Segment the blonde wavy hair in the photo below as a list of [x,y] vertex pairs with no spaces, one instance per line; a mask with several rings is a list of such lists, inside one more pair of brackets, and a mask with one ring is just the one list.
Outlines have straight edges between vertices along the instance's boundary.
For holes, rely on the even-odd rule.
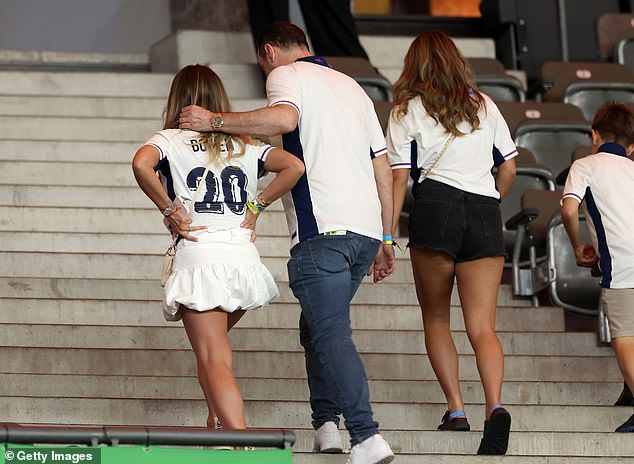
[[409,100],[419,97],[428,114],[444,127],[449,132],[456,136],[465,135],[456,127],[463,121],[469,122],[472,130],[478,129],[480,122],[477,111],[485,105],[484,98],[476,89],[473,71],[448,35],[440,31],[426,31],[417,36],[410,46],[404,59],[404,68],[401,75],[393,86],[393,95],[396,117],[400,118],[407,113],[407,104]]
[[[172,82],[164,115],[164,124],[163,129],[170,129],[179,128],[179,118],[182,108],[189,105],[196,105],[215,113],[222,113],[231,111],[229,100],[222,82],[217,74],[207,66],[195,64],[183,67],[175,76]],[[203,132],[202,137],[202,142],[208,150],[211,160],[219,161],[223,145],[228,151],[228,160],[245,154],[245,145],[250,142],[250,138],[244,135],[234,136],[220,132]],[[234,143],[236,138],[242,143]]]

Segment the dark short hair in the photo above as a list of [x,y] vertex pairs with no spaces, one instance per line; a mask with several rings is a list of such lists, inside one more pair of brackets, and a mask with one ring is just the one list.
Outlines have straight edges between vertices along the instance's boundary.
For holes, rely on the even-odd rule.
[[601,137],[605,141],[611,141],[619,143],[624,146],[627,146],[634,143],[634,107],[624,104],[617,104],[613,102],[609,102],[602,105],[597,111],[592,122],[592,127]]
[[308,50],[309,48],[306,36],[302,29],[292,23],[284,21],[277,21],[266,26],[259,35],[257,42],[257,51],[259,56],[265,56],[264,46],[268,44],[285,49],[291,48],[296,46],[300,47],[304,47]]

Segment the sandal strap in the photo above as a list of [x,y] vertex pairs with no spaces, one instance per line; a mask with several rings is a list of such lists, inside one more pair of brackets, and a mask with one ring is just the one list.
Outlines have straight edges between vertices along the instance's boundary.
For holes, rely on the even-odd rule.
[[489,409],[489,413],[495,410],[496,409],[502,408],[502,405],[498,403],[494,403]]

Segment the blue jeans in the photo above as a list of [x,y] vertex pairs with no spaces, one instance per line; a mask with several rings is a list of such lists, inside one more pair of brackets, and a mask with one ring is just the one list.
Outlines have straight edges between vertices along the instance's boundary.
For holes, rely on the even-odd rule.
[[350,321],[350,302],[373,261],[380,245],[380,241],[349,232],[344,235],[319,235],[303,241],[293,247],[288,265],[289,280],[290,286],[301,307],[300,326],[300,341],[305,350],[305,356],[312,412],[312,425],[316,429],[329,420],[339,424],[339,413],[343,415],[353,446],[378,433],[378,424],[374,421],[370,404],[367,378],[361,359],[353,342]]

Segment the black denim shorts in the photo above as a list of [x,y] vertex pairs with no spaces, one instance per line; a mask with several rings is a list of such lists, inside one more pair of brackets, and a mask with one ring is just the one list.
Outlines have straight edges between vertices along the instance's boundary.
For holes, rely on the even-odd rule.
[[430,249],[447,253],[457,262],[473,260],[485,257],[505,255],[505,250],[499,201],[494,198],[462,191],[443,183],[426,178],[416,189],[416,197],[410,213],[409,224],[409,246]]

